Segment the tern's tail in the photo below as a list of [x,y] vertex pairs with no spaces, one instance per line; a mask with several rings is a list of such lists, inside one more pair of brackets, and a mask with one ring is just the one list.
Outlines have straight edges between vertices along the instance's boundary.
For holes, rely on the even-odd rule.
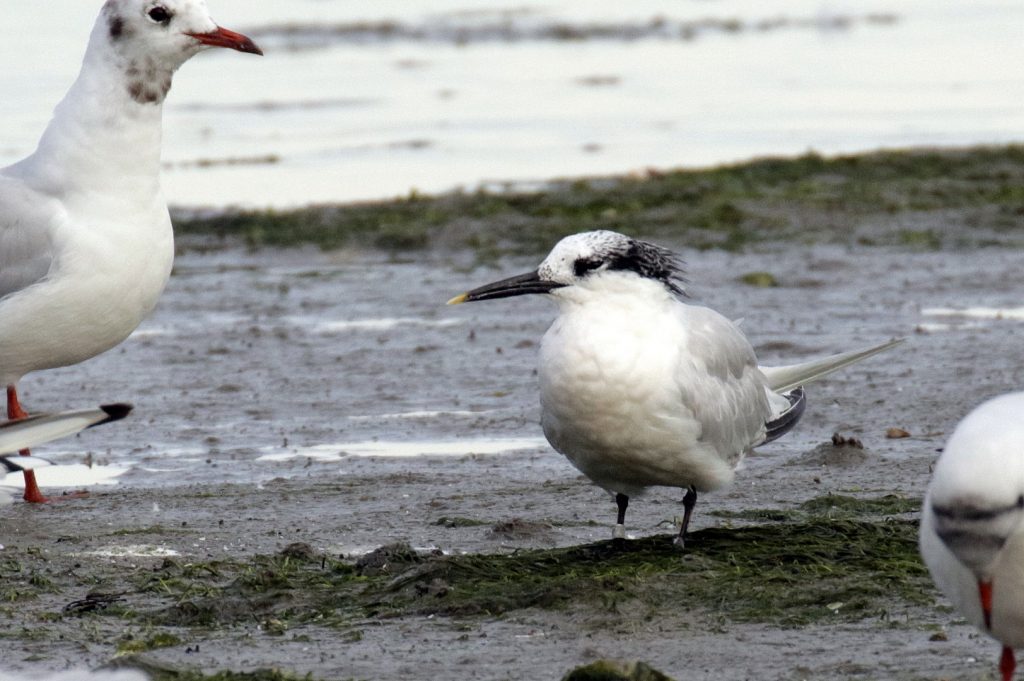
[[[131,405],[123,404],[102,405],[98,408],[39,415],[16,421],[10,421],[0,424],[0,455],[11,453],[71,435],[88,428],[124,418],[132,409]],[[19,465],[19,468],[27,469],[27,466]]]
[[902,342],[901,338],[891,340],[879,345],[835,355],[821,359],[794,365],[775,367],[760,367],[767,379],[769,388],[776,393],[780,393],[813,381],[821,377],[889,349]]

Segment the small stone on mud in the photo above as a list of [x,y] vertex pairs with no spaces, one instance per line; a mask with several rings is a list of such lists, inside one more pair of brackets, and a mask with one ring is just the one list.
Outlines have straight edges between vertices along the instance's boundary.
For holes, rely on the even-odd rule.
[[835,447],[852,447],[863,450],[864,446],[861,440],[852,436],[844,436],[837,432],[832,434],[832,445]]
[[948,637],[946,633],[941,631],[935,633],[929,637],[929,641],[934,642],[944,642],[948,641]]
[[415,589],[418,595],[423,595],[432,596],[438,598],[442,598],[448,594],[450,587],[445,581],[439,578],[435,578],[427,584],[416,584]]
[[908,431],[898,427],[891,427],[886,430],[886,438],[891,439],[898,439],[910,437],[911,434]]
[[490,530],[491,537],[498,537],[506,539],[523,539],[532,538],[550,531],[551,526],[545,523],[527,521],[520,518],[513,518],[513,519],[496,523]]
[[317,555],[315,549],[307,543],[303,542],[295,542],[288,545],[279,552],[280,556],[302,560],[313,560]]
[[372,576],[384,574],[396,574],[402,571],[410,565],[421,563],[424,559],[406,542],[397,542],[382,546],[359,558],[356,563],[356,570],[362,576]]
[[863,464],[869,457],[862,442],[858,439],[853,437],[845,437],[836,432],[830,442],[823,443],[792,461],[788,465],[801,465],[837,467],[849,467]]

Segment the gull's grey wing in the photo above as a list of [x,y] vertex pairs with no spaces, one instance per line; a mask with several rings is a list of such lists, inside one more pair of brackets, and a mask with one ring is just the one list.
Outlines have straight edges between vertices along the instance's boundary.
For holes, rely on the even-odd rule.
[[32,190],[17,178],[0,172],[0,300],[38,282],[47,276],[53,264],[54,256],[52,229],[59,221],[56,204],[52,199]]
[[764,439],[766,422],[770,413],[764,378],[757,366],[755,354],[748,340],[734,323],[711,309],[698,306],[684,305],[679,308],[683,325],[687,331],[687,352],[681,353],[676,372],[676,381],[685,407],[692,412],[702,426],[699,440],[712,446],[724,460],[734,463],[746,452]]

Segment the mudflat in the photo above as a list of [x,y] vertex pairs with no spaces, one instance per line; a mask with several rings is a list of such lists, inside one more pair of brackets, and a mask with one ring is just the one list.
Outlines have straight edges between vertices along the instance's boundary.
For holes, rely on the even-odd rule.
[[[409,216],[426,237],[385,244],[346,238],[323,249],[295,243],[257,247],[250,216],[233,216],[244,229],[213,238],[191,223],[169,287],[154,316],[122,347],[80,366],[28,376],[21,388],[35,412],[123,399],[136,403],[132,418],[37,452],[58,461],[124,471],[117,486],[94,485],[87,499],[0,509],[0,668],[24,672],[110,664],[145,667],[156,678],[310,678],[314,679],[553,678],[601,658],[640,660],[677,679],[991,679],[998,647],[965,624],[936,593],[916,552],[916,520],[931,465],[956,422],[981,401],[1024,384],[1020,352],[1024,196],[1013,185],[1023,170],[1012,150],[941,153],[931,176],[908,162],[889,161],[890,179],[867,157],[887,205],[865,200],[869,180],[844,180],[843,168],[798,159],[737,185],[742,168],[706,172],[693,200],[659,189],[665,202],[626,202],[623,185],[639,191],[645,179],[603,180],[518,198],[467,223],[464,211],[422,222],[422,212],[463,199],[447,196],[373,208]],[[765,365],[803,359],[905,336],[903,346],[809,386],[806,416],[794,432],[747,457],[731,488],[700,496],[686,553],[670,546],[682,492],[658,488],[631,503],[625,544],[610,541],[615,505],[542,441],[534,369],[538,342],[554,312],[541,298],[446,308],[443,301],[472,286],[534,267],[561,229],[626,228],[680,250],[686,261],[691,300],[739,319]],[[581,205],[578,190],[598,202],[559,224],[553,205]],[[975,170],[958,179],[947,176],[960,157]],[[342,217],[369,207],[332,207]],[[601,200],[626,206],[613,216]]]

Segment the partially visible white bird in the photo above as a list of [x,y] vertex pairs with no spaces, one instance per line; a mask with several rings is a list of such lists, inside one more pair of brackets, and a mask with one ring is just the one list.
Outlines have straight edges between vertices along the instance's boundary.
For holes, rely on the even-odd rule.
[[[12,453],[27,450],[32,447],[77,433],[85,429],[122,419],[132,411],[132,405],[119,403],[103,405],[95,409],[76,410],[52,414],[37,414],[22,420],[6,422],[0,425],[0,472],[33,472],[39,468],[52,465],[48,460],[26,455],[7,456]],[[14,497],[5,489],[0,486],[0,506],[10,503]]]
[[619,514],[613,537],[625,537],[624,520],[629,498],[654,485],[686,488],[683,520],[676,542],[682,547],[698,492],[715,490],[731,482],[738,463],[752,448],[783,435],[797,423],[806,403],[801,385],[895,346],[899,340],[792,366],[759,367],[751,345],[735,323],[709,308],[686,304],[679,300],[681,267],[675,255],[667,249],[611,231],[593,231],[563,238],[534,272],[498,281],[453,298],[449,305],[534,293],[548,294],[559,304],[559,314],[544,336],[540,350],[539,375],[543,430],[550,444],[596,484],[615,494]]
[[[56,110],[33,155],[0,171],[0,385],[6,386],[8,419],[25,418],[15,385],[28,372],[78,363],[116,346],[130,334],[154,306],[169,277],[174,251],[171,223],[159,180],[162,105],[177,67],[206,47],[224,47],[260,55],[260,49],[246,36],[218,27],[210,18],[204,0],[106,0],[94,26],[78,78]],[[25,500],[45,502],[31,472],[26,472]]]
[[1000,665],[1002,680],[1010,681],[1016,665],[1013,648],[1024,647],[1024,391],[998,397],[982,404],[961,421],[954,431],[936,465],[925,499],[920,528],[920,550],[935,582],[961,613],[977,627],[1003,644]]

